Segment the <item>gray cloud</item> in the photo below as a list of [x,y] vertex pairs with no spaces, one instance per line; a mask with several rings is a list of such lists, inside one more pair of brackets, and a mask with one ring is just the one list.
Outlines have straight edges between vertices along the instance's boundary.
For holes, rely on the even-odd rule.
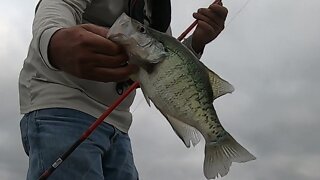
[[8,180],[22,179],[25,175],[27,163],[26,155],[25,157],[20,139],[19,122],[20,117],[18,107],[17,88],[17,84],[13,84],[14,78],[6,77],[5,81],[1,78],[2,85],[0,89],[1,99],[1,109],[0,114],[1,118],[0,145],[0,173],[1,179]]
[[[256,180],[279,179],[283,180],[302,179],[314,180],[319,179],[320,156],[319,133],[320,102],[317,94],[320,87],[318,82],[319,72],[320,45],[318,32],[320,24],[315,18],[320,15],[318,9],[320,2],[313,0],[306,3],[287,0],[279,1],[251,1],[241,13],[236,13],[246,1],[225,1],[224,4],[229,7],[229,23],[224,31],[216,40],[206,47],[206,51],[202,58],[205,64],[233,84],[237,90],[232,94],[221,97],[214,102],[222,124],[243,146],[257,156],[257,161],[241,164],[233,164],[230,172],[223,180],[239,179]],[[1,83],[0,94],[1,105],[0,112],[1,121],[0,130],[0,177],[4,180],[24,179],[27,169],[27,158],[23,151],[20,140],[19,123],[20,116],[18,111],[17,78],[31,38],[31,22],[35,3],[12,1],[4,11],[0,12],[0,39],[4,42],[0,46],[0,79]],[[132,109],[134,113],[134,122],[130,133],[132,140],[136,163],[140,173],[141,179],[170,180],[182,179],[187,180],[204,179],[202,171],[204,141],[194,148],[187,149],[175,134],[165,119],[154,107],[148,108],[145,102],[139,103],[143,98],[139,92]],[[174,11],[173,18],[173,32],[176,37],[193,21],[191,13],[201,6],[206,6],[212,1],[188,1],[178,0],[172,2]]]

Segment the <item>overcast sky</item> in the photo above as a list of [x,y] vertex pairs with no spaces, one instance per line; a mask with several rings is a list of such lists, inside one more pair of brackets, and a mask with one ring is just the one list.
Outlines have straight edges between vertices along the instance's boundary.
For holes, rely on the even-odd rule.
[[[215,101],[215,106],[223,126],[245,147],[257,157],[257,161],[241,164],[233,164],[229,173],[223,180],[271,180],[320,180],[320,120],[319,82],[320,72],[320,20],[320,0],[301,1],[285,0],[225,0],[224,4],[230,9],[226,28],[220,36],[206,48],[202,61],[209,67],[234,85],[236,89],[233,94],[224,96]],[[1,3],[0,10],[0,103],[0,180],[24,180],[28,163],[20,141],[19,121],[21,117],[19,113],[17,81],[19,72],[27,52],[28,45],[31,38],[31,27],[36,1],[11,0]],[[132,107],[134,118],[133,126],[130,131],[136,163],[142,180],[198,180],[205,179],[202,172],[204,144],[203,140],[197,147],[188,149],[183,144],[180,139],[176,136],[167,122],[154,107],[150,109],[142,99],[139,91],[135,103]],[[206,0],[173,0],[173,19],[172,24],[174,36],[178,36],[193,20],[191,14],[199,7],[206,7],[212,1]]]

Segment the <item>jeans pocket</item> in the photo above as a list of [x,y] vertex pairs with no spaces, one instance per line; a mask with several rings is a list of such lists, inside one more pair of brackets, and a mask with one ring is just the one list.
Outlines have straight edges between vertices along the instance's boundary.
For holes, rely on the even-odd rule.
[[29,151],[30,147],[28,139],[28,114],[24,115],[20,122],[20,124],[21,138],[23,147],[26,154],[29,155]]

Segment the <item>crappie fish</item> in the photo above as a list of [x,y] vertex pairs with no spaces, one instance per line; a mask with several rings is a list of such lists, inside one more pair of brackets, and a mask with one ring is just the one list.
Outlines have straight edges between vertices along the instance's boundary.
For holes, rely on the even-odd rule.
[[108,38],[124,47],[129,55],[129,62],[140,65],[139,72],[132,79],[140,82],[140,86],[149,105],[151,100],[156,107],[167,119],[176,133],[182,140],[187,147],[194,146],[199,142],[202,134],[206,142],[205,149],[204,172],[206,179],[212,179],[221,176],[225,176],[228,172],[232,162],[247,162],[256,158],[244,148],[224,129],[220,123],[213,105],[213,100],[225,94],[233,92],[234,88],[231,84],[221,78],[215,73],[209,69],[185,46],[173,37],[150,28],[143,25],[124,14],[122,14],[110,29],[108,34]]

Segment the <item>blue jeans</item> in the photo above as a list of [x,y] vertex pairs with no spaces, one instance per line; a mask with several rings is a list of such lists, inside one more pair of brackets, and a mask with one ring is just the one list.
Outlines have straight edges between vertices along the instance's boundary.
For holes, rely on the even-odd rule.
[[[57,168],[47,180],[138,180],[138,174],[134,164],[130,140],[127,134],[120,131],[107,123],[103,123]],[[53,164],[57,159],[61,155],[70,147],[95,120],[95,118],[87,114],[76,110],[63,108],[52,108],[37,110],[24,115],[20,123],[22,140],[25,151],[29,157],[29,167],[27,176],[27,180],[37,180],[43,172]]]

